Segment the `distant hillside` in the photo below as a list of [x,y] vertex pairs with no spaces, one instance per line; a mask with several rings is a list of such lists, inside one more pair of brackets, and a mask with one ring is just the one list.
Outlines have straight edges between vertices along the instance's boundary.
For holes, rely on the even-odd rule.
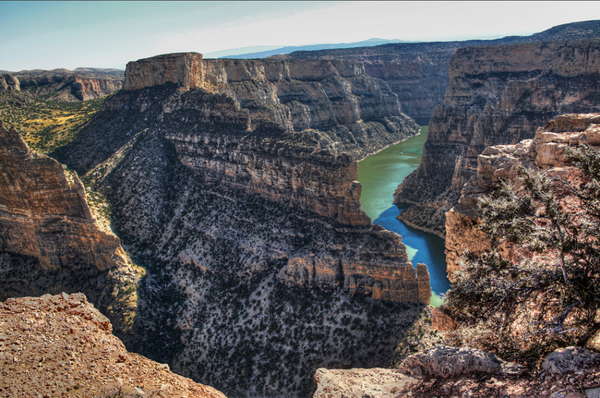
[[53,76],[67,76],[76,75],[83,78],[100,79],[108,79],[123,80],[124,76],[124,71],[118,69],[106,68],[80,67],[72,71],[67,69],[61,68],[50,70],[35,69],[31,70],[24,70],[17,72],[15,72],[0,70],[0,75],[9,74],[18,77],[21,81],[21,77],[30,77]]

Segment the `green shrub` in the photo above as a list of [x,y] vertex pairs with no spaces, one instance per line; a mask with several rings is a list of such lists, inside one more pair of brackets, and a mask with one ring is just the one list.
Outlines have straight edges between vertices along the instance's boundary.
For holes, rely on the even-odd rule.
[[465,253],[461,271],[456,273],[452,289],[447,296],[447,307],[455,318],[462,322],[462,327],[453,335],[456,343],[472,340],[480,348],[499,354],[507,359],[537,360],[557,347],[572,345],[584,345],[600,328],[596,313],[600,308],[600,154],[588,145],[568,150],[567,156],[580,173],[570,175],[569,181],[520,168],[519,174],[523,181],[523,189],[517,191],[514,186],[503,182],[487,197],[480,201],[481,219],[480,228],[488,237],[491,249],[483,254]]

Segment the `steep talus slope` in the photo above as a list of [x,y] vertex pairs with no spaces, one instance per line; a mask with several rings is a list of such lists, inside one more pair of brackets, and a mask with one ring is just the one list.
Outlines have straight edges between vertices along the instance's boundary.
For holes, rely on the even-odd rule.
[[0,91],[22,91],[37,97],[41,97],[47,100],[72,102],[77,101],[86,101],[103,97],[121,89],[123,85],[123,72],[115,69],[78,68],[73,71],[62,69],[58,69],[49,71],[41,70],[24,71],[13,73],[7,73],[0,76]]
[[4,397],[65,397],[134,397],[147,396],[167,398],[174,397],[203,398],[226,398],[220,392],[170,372],[167,365],[154,362],[140,355],[127,352],[122,342],[111,333],[112,325],[81,293],[71,294],[62,293],[54,296],[13,298],[0,303],[0,395]]
[[475,40],[446,42],[389,44],[371,47],[312,51],[300,51],[285,55],[272,57],[282,59],[340,59],[362,62],[368,75],[385,80],[392,91],[398,95],[402,111],[412,117],[427,118],[431,117],[437,105],[442,103],[450,78],[448,71],[449,61],[459,48],[499,44],[509,44],[526,42],[587,39],[600,37],[600,21],[585,21],[556,26],[548,30],[529,36],[513,36],[492,40]]
[[165,55],[128,64],[124,89],[107,99],[103,108],[73,142],[53,154],[87,178],[93,186],[106,188],[113,208],[113,225],[138,262],[150,271],[140,290],[141,301],[136,332],[139,339],[130,347],[159,360],[169,362],[176,371],[224,391],[228,396],[310,396],[315,387],[309,380],[318,366],[378,366],[390,359],[397,340],[430,296],[429,276],[425,265],[412,266],[399,236],[372,224],[359,205],[360,185],[356,180],[356,163],[346,151],[359,158],[417,132],[417,125],[399,112],[394,95],[385,93],[385,84],[363,75],[360,67],[348,62],[312,61],[307,62],[204,60],[196,53]]
[[575,112],[584,113],[600,110],[600,96],[598,92],[600,65],[600,42],[595,40],[572,42],[544,42],[459,49],[450,62],[450,82],[443,104],[437,108],[431,120],[420,166],[416,171],[409,175],[395,193],[395,202],[416,204],[399,215],[402,220],[418,228],[444,236],[445,213],[457,202],[462,187],[475,172],[477,165],[477,157],[487,145],[512,144],[533,136],[536,129],[558,114]]
[[0,299],[4,300],[9,297],[61,292],[85,292],[96,305],[111,318],[120,332],[130,331],[136,311],[136,298],[135,287],[143,271],[134,266],[120,245],[119,239],[109,231],[104,231],[93,216],[87,203],[84,187],[76,175],[65,169],[54,159],[30,151],[18,132],[13,129],[7,131],[0,120]]
[[446,248],[449,276],[459,268],[459,258],[466,249],[478,254],[490,248],[484,233],[476,228],[480,223],[477,200],[491,191],[501,179],[510,183],[516,183],[521,179],[517,174],[518,167],[522,166],[532,171],[541,171],[550,176],[559,176],[569,180],[575,169],[565,158],[565,149],[569,146],[585,143],[595,148],[600,149],[600,114],[569,114],[558,117],[537,130],[533,139],[524,140],[516,144],[492,146],[485,149],[478,159],[476,173],[463,188],[458,203],[447,213],[446,220],[447,239]]

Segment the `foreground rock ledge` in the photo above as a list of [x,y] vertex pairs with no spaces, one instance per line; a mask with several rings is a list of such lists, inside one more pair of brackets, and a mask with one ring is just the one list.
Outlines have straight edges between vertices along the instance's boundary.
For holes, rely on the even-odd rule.
[[82,293],[70,294],[63,293],[55,296],[47,295],[37,298],[26,297],[7,300],[0,304],[0,397],[60,397],[65,396],[76,397],[133,396],[225,398],[219,391],[170,372],[167,365],[157,363],[137,354],[129,353],[121,341],[111,333],[112,327],[108,319],[94,308]]

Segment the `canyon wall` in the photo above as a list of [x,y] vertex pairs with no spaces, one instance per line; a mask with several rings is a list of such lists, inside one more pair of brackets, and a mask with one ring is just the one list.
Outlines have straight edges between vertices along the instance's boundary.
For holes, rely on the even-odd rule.
[[462,187],[477,170],[477,157],[487,145],[514,144],[524,139],[532,138],[535,130],[557,115],[570,112],[586,113],[600,110],[600,96],[598,92],[598,76],[600,72],[600,40],[574,42],[543,42],[496,46],[487,46],[459,49],[450,62],[450,82],[443,104],[438,107],[430,121],[428,137],[424,147],[422,160],[419,168],[405,179],[395,192],[395,203],[410,203],[414,205],[401,213],[400,218],[412,226],[444,236],[445,213],[456,204]]
[[[320,141],[321,145],[336,154],[347,153],[359,160],[385,147],[418,133],[418,126],[400,111],[397,97],[384,82],[367,76],[362,65],[346,61],[294,61],[254,60],[203,60],[200,53],[182,53],[161,56],[146,60],[135,61],[128,64],[125,89],[134,90],[171,82],[178,84],[182,89],[201,88],[208,92],[221,94],[233,100],[235,106],[249,116],[236,116],[239,120],[248,119],[252,131],[264,120],[275,124],[287,131],[302,131]],[[174,108],[183,104],[171,104]],[[245,131],[246,126],[241,126],[241,131]]]
[[520,186],[521,179],[517,174],[518,167],[522,166],[531,171],[542,171],[549,176],[557,176],[569,181],[577,174],[575,169],[565,157],[565,151],[567,147],[584,143],[600,150],[600,114],[566,114],[548,122],[544,127],[537,129],[533,139],[527,139],[515,144],[490,146],[483,151],[478,157],[476,173],[463,188],[458,203],[446,214],[446,228],[447,234],[446,245],[447,263],[449,278],[459,267],[459,257],[468,249],[475,253],[481,253],[489,247],[484,234],[476,228],[481,222],[479,216],[480,211],[477,205],[478,199],[491,192],[494,187],[498,185],[500,180]]
[[63,102],[84,101],[100,98],[110,94],[122,88],[123,84],[123,78],[122,71],[87,68],[78,68],[74,71],[60,69],[49,71],[39,70],[25,71],[7,74],[0,77],[0,91],[22,91],[37,97],[41,97],[47,100]]
[[271,57],[279,59],[331,59],[350,60],[363,63],[367,74],[373,77],[383,79],[398,96],[402,111],[413,118],[428,118],[432,116],[436,106],[442,103],[450,78],[448,71],[449,61],[459,48],[501,44],[510,44],[527,42],[565,40],[578,40],[600,37],[600,21],[585,21],[557,26],[548,30],[529,36],[513,36],[492,40],[476,40],[445,42],[388,44],[378,46],[312,51],[302,51]]
[[0,300],[10,297],[62,292],[85,292],[95,304],[110,316],[116,327],[121,332],[130,331],[136,311],[135,289],[126,293],[118,291],[128,285],[135,286],[141,276],[140,271],[133,265],[120,245],[119,239],[109,231],[102,230],[87,204],[85,190],[77,175],[65,169],[56,160],[30,151],[20,135],[14,128],[8,131],[0,120]]
[[314,61],[201,60],[201,55],[187,53],[157,57],[128,64],[124,89],[105,100],[104,107],[78,135],[74,141],[52,154],[82,175],[95,187],[105,189],[113,209],[112,224],[138,263],[147,267],[148,275],[139,290],[142,303],[136,331],[137,341],[130,341],[130,347],[160,361],[168,361],[175,370],[205,384],[214,386],[230,396],[271,396],[310,397],[315,383],[307,383],[318,366],[375,366],[389,361],[399,337],[431,295],[426,265],[411,265],[400,236],[372,224],[360,206],[360,185],[356,180],[357,164],[355,160],[417,133],[419,127],[399,110],[397,99],[384,82],[366,76],[361,66],[350,62]]

